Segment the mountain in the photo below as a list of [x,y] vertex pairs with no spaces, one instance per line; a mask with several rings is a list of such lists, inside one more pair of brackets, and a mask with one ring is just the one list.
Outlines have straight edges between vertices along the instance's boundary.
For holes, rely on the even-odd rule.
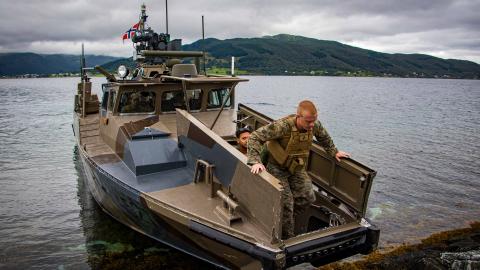
[[[207,61],[206,66],[212,70],[229,70],[232,55],[236,57],[236,68],[244,74],[281,75],[310,75],[367,76],[420,77],[466,78],[473,79],[480,79],[480,65],[471,61],[439,58],[423,54],[392,54],[377,52],[343,44],[335,41],[321,40],[299,36],[282,34],[255,38],[238,38],[222,40],[211,38],[197,41],[191,44],[182,46],[182,50],[193,50],[200,51],[204,49],[207,53]],[[13,75],[30,73],[43,74],[66,72],[77,72],[79,67],[79,56],[69,55],[42,55],[29,53],[0,54],[0,75]],[[132,58],[121,58],[86,55],[87,66],[101,65],[111,72],[116,72],[118,65],[123,64],[131,68],[135,66]]]
[[236,56],[236,68],[256,74],[269,74],[273,75],[286,74],[313,74],[346,75],[350,74],[382,76],[417,77],[442,77],[465,78],[480,78],[480,65],[470,61],[449,59],[444,59],[422,54],[390,54],[373,51],[347,45],[334,41],[321,40],[299,36],[281,34],[279,35],[256,38],[238,38],[223,40],[209,38],[204,41],[200,40],[188,45],[183,45],[183,50],[200,50],[204,49],[214,58],[207,60],[207,67],[215,66],[228,68],[230,64],[230,56]]
[[[78,74],[80,65],[80,56],[76,55],[55,54],[49,55],[45,54],[25,53],[0,53],[0,76],[12,76],[26,74],[49,74],[73,72]],[[91,55],[85,55],[86,65],[89,66],[99,65],[119,59],[118,57]]]

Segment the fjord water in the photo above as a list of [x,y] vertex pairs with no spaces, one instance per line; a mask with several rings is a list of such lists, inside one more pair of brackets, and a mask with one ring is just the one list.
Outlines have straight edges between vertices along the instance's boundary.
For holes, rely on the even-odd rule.
[[[338,148],[349,152],[359,161],[378,171],[370,195],[368,217],[381,228],[381,247],[415,241],[434,232],[465,226],[471,221],[480,219],[480,81],[468,80],[314,77],[249,77],[250,82],[238,85],[236,100],[275,118],[294,112],[299,99],[312,99],[320,110],[319,118],[329,131]],[[186,269],[209,268],[204,263],[146,238],[117,222],[101,211],[85,187],[71,127],[72,119],[73,96],[78,78],[55,79],[12,79],[0,80],[0,268],[99,269],[134,266]],[[97,93],[103,78],[93,78]]]

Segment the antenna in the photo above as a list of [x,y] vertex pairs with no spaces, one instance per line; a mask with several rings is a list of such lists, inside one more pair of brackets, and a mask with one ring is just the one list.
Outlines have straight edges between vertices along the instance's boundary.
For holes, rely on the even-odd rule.
[[169,34],[168,25],[168,0],[165,0],[166,12],[166,32],[167,36]]
[[82,53],[80,61],[81,78],[82,82],[84,80],[86,76],[85,76],[86,74],[84,70],[86,64],[85,64],[84,47],[84,43],[82,43]]
[[206,74],[206,65],[205,48],[205,42],[204,25],[204,15],[202,15],[202,44],[203,60],[203,70],[205,76]]
[[145,29],[145,24],[147,20],[148,15],[147,17],[146,12],[146,6],[144,2],[141,6],[141,10],[140,21],[139,30],[142,31]]

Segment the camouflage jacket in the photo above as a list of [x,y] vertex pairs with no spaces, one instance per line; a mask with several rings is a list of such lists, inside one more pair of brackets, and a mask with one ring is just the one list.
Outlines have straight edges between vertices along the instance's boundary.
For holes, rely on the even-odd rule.
[[[248,141],[247,148],[248,148],[247,155],[248,159],[247,163],[251,165],[257,163],[261,163],[261,155],[262,147],[266,141],[279,139],[291,133],[291,127],[287,122],[286,118],[282,118],[267,125],[260,128],[252,133]],[[338,151],[326,129],[325,129],[317,119],[314,126],[313,133],[319,143],[327,152],[327,153],[333,157]]]

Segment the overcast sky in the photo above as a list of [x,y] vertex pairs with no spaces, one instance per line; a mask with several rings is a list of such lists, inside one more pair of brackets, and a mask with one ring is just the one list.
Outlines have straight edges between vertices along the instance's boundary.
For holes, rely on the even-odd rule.
[[[182,38],[185,45],[201,38],[201,15],[205,15],[206,37],[213,37],[221,39],[240,37],[258,37],[283,33],[291,34],[326,40],[334,40],[351,45],[388,53],[424,53],[443,58],[465,59],[480,63],[480,0],[403,0],[399,1],[381,0],[287,0],[270,1],[250,0],[237,1],[217,0],[169,0],[169,28],[172,38]],[[138,20],[140,6],[143,2],[147,5],[148,23],[156,32],[165,32],[165,0],[60,0],[0,0],[0,52],[26,52],[79,54],[82,41],[85,42],[86,53],[130,57],[133,50],[131,42],[122,43],[121,35]]]

